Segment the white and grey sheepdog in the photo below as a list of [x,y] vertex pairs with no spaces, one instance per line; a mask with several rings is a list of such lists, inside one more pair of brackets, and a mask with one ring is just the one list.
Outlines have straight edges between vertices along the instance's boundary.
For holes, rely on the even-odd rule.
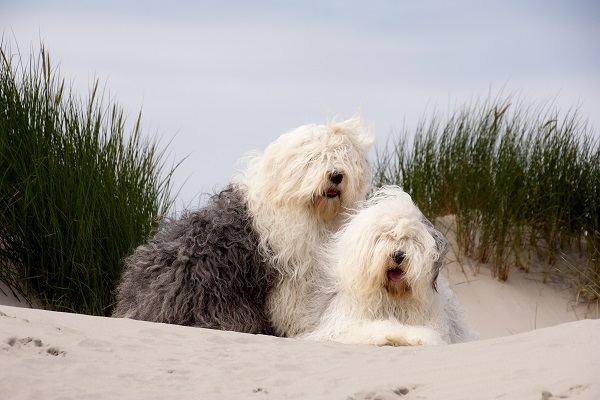
[[140,246],[126,260],[126,268],[116,292],[117,304],[112,316],[251,333],[262,333],[290,336],[297,335],[298,321],[308,318],[308,286],[315,272],[316,251],[329,236],[340,227],[350,213],[365,197],[370,185],[370,167],[365,156],[374,142],[373,133],[363,127],[359,115],[348,120],[321,125],[306,125],[284,134],[265,149],[264,153],[249,157],[246,169],[224,190],[212,196],[206,207],[184,213],[180,218],[166,222],[148,243]]
[[332,242],[322,247],[320,272],[322,277],[312,280],[312,321],[299,321],[303,325],[297,330],[304,330],[297,336],[312,340],[330,340],[348,343],[401,346],[410,345],[455,343],[474,340],[476,336],[467,323],[461,307],[440,270],[449,246],[443,235],[429,222],[415,205],[409,195],[396,186],[388,186],[379,189],[339,231],[333,234]]

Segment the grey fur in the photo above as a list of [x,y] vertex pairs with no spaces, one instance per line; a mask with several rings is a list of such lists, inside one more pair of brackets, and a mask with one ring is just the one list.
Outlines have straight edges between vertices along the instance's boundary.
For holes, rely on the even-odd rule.
[[437,279],[439,275],[441,269],[443,265],[443,261],[447,254],[449,250],[449,243],[442,233],[435,228],[435,227],[427,218],[423,217],[422,221],[425,225],[428,231],[432,236],[435,241],[437,250],[439,254],[438,258],[434,265],[434,274],[432,284],[433,289],[437,292]]
[[[449,287],[448,282],[443,277],[442,293],[445,297],[444,310],[447,317],[447,321],[449,332],[450,343],[458,343],[476,340],[477,334],[471,328],[467,321],[463,310],[458,301],[455,294]],[[450,246],[448,241],[440,231],[436,229],[432,223],[424,217],[423,221],[436,243],[436,247],[439,254],[438,260],[435,263],[435,276],[433,280],[433,289],[439,294],[437,286],[439,281],[438,277],[443,264],[444,259],[449,250]]]
[[248,212],[243,191],[237,187],[232,185],[212,196],[207,206],[196,211],[186,211],[179,219],[168,221],[148,243],[140,246],[126,260],[126,267],[116,293],[117,304],[112,317],[125,317],[142,320],[250,333],[271,334],[272,328],[266,314],[265,297],[275,281],[275,270],[269,266],[259,250],[257,233],[253,229],[251,217]]

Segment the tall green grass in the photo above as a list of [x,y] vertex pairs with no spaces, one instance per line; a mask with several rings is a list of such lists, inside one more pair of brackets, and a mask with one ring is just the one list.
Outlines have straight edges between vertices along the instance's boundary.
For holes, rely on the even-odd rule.
[[551,104],[527,105],[508,97],[498,96],[462,106],[443,122],[439,114],[421,121],[414,132],[404,130],[377,155],[374,167],[374,187],[396,183],[404,188],[430,219],[449,214],[456,214],[457,238],[461,252],[482,262],[490,262],[496,278],[507,280],[514,268],[528,269],[532,251],[544,256],[545,262],[545,279],[566,246],[587,252],[588,265],[580,266],[579,286],[598,289],[600,266],[600,150],[591,128],[581,120],[576,110],[561,114],[553,110]]
[[141,131],[141,113],[133,127],[128,129],[123,111],[113,99],[107,100],[100,90],[96,80],[87,98],[82,99],[66,87],[43,45],[26,60],[17,52],[12,54],[10,42],[2,39],[0,53],[0,280],[30,302],[34,300],[49,309],[98,315],[108,315],[114,302],[113,293],[123,268],[123,259],[150,234],[159,219],[170,207],[171,176],[175,167],[165,171],[164,150],[159,149],[155,140],[146,140]]

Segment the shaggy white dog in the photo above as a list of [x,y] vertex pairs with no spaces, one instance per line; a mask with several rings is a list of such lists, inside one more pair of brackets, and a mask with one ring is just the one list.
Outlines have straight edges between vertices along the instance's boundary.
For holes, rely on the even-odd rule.
[[441,233],[435,229],[414,204],[410,196],[398,187],[390,186],[379,189],[362,207],[334,236],[330,245],[323,247],[321,277],[312,281],[314,294],[312,308],[315,319],[304,326],[306,331],[298,336],[312,340],[332,340],[347,343],[396,346],[452,343],[474,340],[476,336],[467,323],[460,307],[445,278],[439,273],[443,259],[448,250],[448,243]]
[[358,202],[364,200],[370,185],[371,175],[366,156],[374,141],[374,134],[363,126],[359,115],[345,121],[323,125],[306,125],[284,134],[267,148],[262,155],[252,158],[237,184],[245,190],[248,210],[253,219],[253,226],[259,237],[259,246],[277,273],[278,279],[273,288],[267,295],[267,313],[273,326],[275,334],[279,336],[297,336],[298,322],[308,318],[308,284],[313,278],[317,256],[315,250],[320,248],[332,232],[337,230],[347,218],[349,212],[356,209]]

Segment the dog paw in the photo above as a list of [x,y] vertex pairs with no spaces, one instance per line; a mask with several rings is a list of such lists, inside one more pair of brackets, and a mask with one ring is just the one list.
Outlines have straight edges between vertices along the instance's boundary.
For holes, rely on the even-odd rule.
[[407,327],[401,332],[397,334],[386,335],[387,342],[386,345],[397,346],[409,346],[432,345],[442,345],[446,343],[438,332],[430,328],[416,326],[416,327],[410,326],[412,327]]
[[415,338],[410,338],[418,345],[442,345],[446,344],[446,343],[439,332],[430,328],[423,328],[415,327],[419,328],[419,332]]

